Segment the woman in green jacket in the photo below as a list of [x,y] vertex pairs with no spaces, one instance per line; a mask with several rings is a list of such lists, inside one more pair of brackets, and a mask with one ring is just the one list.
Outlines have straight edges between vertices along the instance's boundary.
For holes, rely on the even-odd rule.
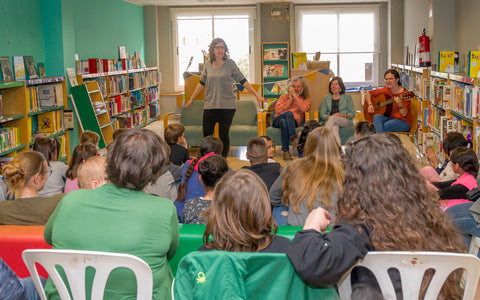
[[324,123],[325,127],[329,128],[334,134],[339,146],[341,146],[341,140],[339,134],[339,130],[341,127],[352,126],[355,113],[352,99],[350,95],[345,93],[345,86],[341,77],[333,77],[329,84],[329,90],[330,94],[325,96],[319,108],[319,121]]

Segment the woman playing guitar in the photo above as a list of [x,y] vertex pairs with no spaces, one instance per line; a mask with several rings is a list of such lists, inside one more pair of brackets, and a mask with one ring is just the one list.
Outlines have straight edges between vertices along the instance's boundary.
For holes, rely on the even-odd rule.
[[[368,106],[365,111],[366,119],[368,115],[376,113],[373,118],[373,122],[377,133],[386,132],[407,132],[411,129],[412,119],[410,108],[410,101],[402,98],[401,95],[408,93],[408,90],[402,87],[398,70],[390,69],[385,72],[384,77],[386,87],[366,92],[366,106]],[[385,114],[378,114],[377,110],[378,104],[375,97],[382,95],[383,100],[393,98],[394,99],[393,103],[387,105]]]

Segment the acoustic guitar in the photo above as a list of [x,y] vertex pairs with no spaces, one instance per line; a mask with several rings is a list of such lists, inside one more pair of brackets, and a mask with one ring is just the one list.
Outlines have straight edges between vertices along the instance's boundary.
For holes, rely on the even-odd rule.
[[[373,122],[374,115],[379,114],[386,115],[390,115],[392,110],[393,104],[395,102],[394,98],[386,98],[385,94],[379,94],[379,95],[371,97],[371,101],[374,108],[374,112],[369,114],[368,109],[368,104],[366,100],[364,103],[364,119],[369,122]],[[398,96],[403,100],[410,100],[414,99],[415,95],[413,92],[410,91]]]

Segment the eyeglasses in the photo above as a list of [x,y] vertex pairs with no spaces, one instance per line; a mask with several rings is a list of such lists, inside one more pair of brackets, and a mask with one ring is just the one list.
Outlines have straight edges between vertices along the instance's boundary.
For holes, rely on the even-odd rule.
[[225,49],[225,47],[223,46],[216,46],[213,48],[217,50],[221,49]]

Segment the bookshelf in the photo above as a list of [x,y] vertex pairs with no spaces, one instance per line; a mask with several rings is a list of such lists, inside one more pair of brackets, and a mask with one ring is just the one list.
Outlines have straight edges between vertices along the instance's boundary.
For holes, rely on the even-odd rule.
[[54,137],[60,140],[62,147],[59,160],[68,160],[70,152],[69,149],[69,133],[64,129],[63,116],[63,110],[67,108],[67,104],[66,85],[64,77],[50,77],[46,78],[23,81],[0,83],[0,95],[1,99],[0,112],[0,156],[15,156],[18,151],[26,151],[32,146],[36,137]]
[[480,79],[458,74],[454,74],[432,71],[427,69],[398,65],[394,65],[404,77],[403,83],[414,84],[410,89],[415,90],[417,94],[422,100],[422,116],[423,128],[422,135],[418,137],[419,144],[423,152],[428,148],[432,148],[441,157],[443,156],[441,145],[446,132],[455,131],[462,133],[466,138],[472,142],[477,155],[480,153],[480,127],[478,122],[478,118],[480,109]]
[[285,93],[276,82],[286,80],[289,78],[290,62],[289,42],[262,42],[262,83],[264,83],[263,96],[268,100],[272,101],[278,99],[280,95]]
[[159,87],[160,79],[160,74],[157,67],[136,69],[120,70],[89,74],[77,74],[77,79],[79,84],[86,83],[97,82],[101,96],[105,101],[114,129],[123,128],[142,127],[154,121],[158,120],[160,113],[160,91]]

